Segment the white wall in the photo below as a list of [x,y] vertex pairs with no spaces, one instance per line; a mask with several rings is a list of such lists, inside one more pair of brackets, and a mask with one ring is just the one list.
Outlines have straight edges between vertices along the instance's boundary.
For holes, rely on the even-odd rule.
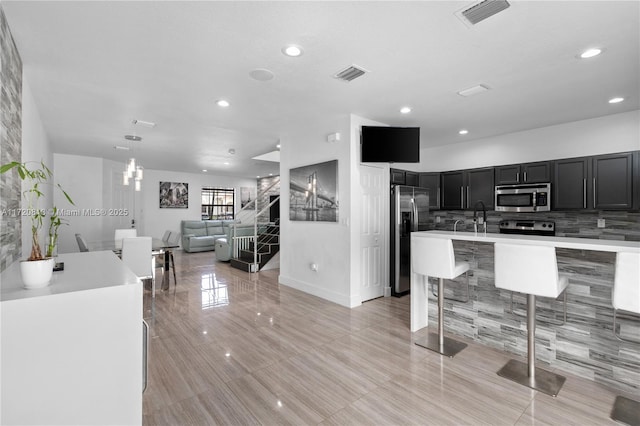
[[[280,166],[281,186],[281,232],[280,283],[346,306],[351,306],[359,301],[353,301],[350,289],[350,277],[352,264],[349,223],[352,217],[350,196],[352,175],[350,144],[350,121],[348,115],[304,124],[292,133],[281,135],[281,162]],[[338,182],[339,222],[310,222],[289,220],[289,169],[329,161],[338,159]],[[342,138],[338,143],[327,143],[327,135],[339,132]],[[311,262],[319,265],[316,273],[310,269]]]
[[[140,206],[140,212],[139,233],[160,238],[166,230],[180,231],[180,220],[201,220],[201,192],[203,187],[234,188],[236,192],[236,211],[240,210],[240,187],[257,187],[257,179],[213,175],[204,173],[196,174],[145,169],[142,190],[136,204]],[[159,209],[159,185],[160,181],[177,182],[185,182],[189,184],[189,201],[187,209]]]
[[[240,204],[240,187],[256,187],[257,183],[255,179],[145,169],[140,193],[134,191],[134,185],[126,187],[122,185],[122,172],[126,164],[100,158],[62,154],[54,154],[54,160],[56,181],[60,183],[74,201],[75,206],[69,206],[61,194],[56,194],[54,199],[58,207],[66,207],[78,214],[65,216],[70,226],[60,227],[59,240],[59,253],[78,252],[75,233],[81,233],[88,243],[112,239],[116,228],[129,228],[134,218],[139,234],[161,238],[166,230],[180,231],[180,220],[199,220],[201,201],[200,196],[202,187],[206,186],[228,188],[236,188],[237,210]],[[188,209],[159,209],[159,181],[184,182],[189,183],[190,200]],[[125,208],[129,213],[123,216],[118,213]],[[97,210],[101,212],[96,215],[89,213]]]
[[640,149],[640,110],[557,125],[460,143],[421,150],[420,171],[444,171],[509,164],[621,152]]
[[[54,154],[54,173],[55,179],[69,195],[74,202],[73,206],[69,205],[64,196],[58,190],[54,194],[54,200],[57,207],[65,214],[61,215],[68,223],[59,228],[58,247],[58,253],[78,252],[75,234],[80,233],[87,242],[102,241],[103,215],[98,211],[104,207],[102,199],[103,189],[102,162],[101,158],[62,154]],[[87,213],[90,210],[98,214]]]
[[[23,73],[22,102],[22,162],[43,162],[53,171],[53,157],[51,152],[50,143],[44,130],[39,112],[30,87],[28,83],[28,76]],[[22,221],[22,258],[28,257],[30,253],[32,245],[31,240],[31,222],[29,217],[23,216]],[[50,209],[54,203],[51,197],[53,186],[46,186],[41,189],[45,196],[42,201],[40,208]],[[40,232],[41,238],[41,246],[44,251],[45,249],[46,240],[45,236],[48,228],[48,222],[44,222],[43,226],[44,230]],[[27,190],[28,183],[22,182],[22,191]],[[22,208],[28,208],[23,201]],[[57,176],[54,176],[54,181],[57,181]],[[37,166],[35,163],[29,166]]]

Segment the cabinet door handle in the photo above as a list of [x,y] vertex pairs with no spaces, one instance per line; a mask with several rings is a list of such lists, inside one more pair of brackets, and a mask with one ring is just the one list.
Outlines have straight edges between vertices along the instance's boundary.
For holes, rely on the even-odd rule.
[[460,189],[461,201],[461,209],[464,209],[464,188],[462,185]]
[[143,393],[146,391],[148,382],[148,349],[149,341],[148,337],[149,333],[149,326],[146,321],[143,320],[143,379]]
[[524,177],[523,182],[527,182],[527,173],[525,170],[524,175]]
[[587,180],[585,177],[583,180],[583,208],[586,209],[587,207],[587,186],[586,184]]
[[596,179],[594,176],[593,181],[593,207],[595,210],[596,206]]
[[520,172],[517,172],[516,181],[516,183],[519,183],[520,181]]
[[466,189],[466,208],[469,208],[470,204],[469,203],[469,186],[467,186]]

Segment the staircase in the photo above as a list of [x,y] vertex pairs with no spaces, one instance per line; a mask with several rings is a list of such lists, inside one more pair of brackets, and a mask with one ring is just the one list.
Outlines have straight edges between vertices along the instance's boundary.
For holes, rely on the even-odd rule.
[[[257,240],[257,251],[254,242],[250,243],[248,249],[243,250],[239,250],[238,256],[230,260],[231,267],[248,272],[256,272],[264,269],[268,263],[279,251],[279,219],[275,223],[269,224],[259,225]],[[253,269],[252,268],[255,263],[258,266]]]
[[269,216],[269,209],[277,203],[279,204],[279,195],[260,210],[258,210],[258,200],[270,193],[271,189],[280,184],[279,177],[271,185],[263,190],[256,198],[245,205],[237,214],[234,226],[253,227],[253,235],[236,237],[235,228],[233,233],[234,245],[234,252],[230,261],[232,267],[248,272],[257,272],[261,270],[279,268],[279,237],[280,223],[279,218],[273,222],[267,222],[268,219],[259,220]]

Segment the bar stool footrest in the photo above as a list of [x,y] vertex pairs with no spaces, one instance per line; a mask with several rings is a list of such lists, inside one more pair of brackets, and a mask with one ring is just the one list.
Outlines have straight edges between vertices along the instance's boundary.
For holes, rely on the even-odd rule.
[[614,420],[629,425],[640,425],[640,402],[621,396],[617,396],[610,416]]
[[444,338],[444,343],[441,349],[439,343],[439,338],[438,334],[431,333],[425,338],[419,339],[415,341],[416,345],[423,347],[449,357],[453,357],[467,346],[467,344],[445,337]]
[[554,397],[558,394],[566,379],[565,377],[536,367],[534,377],[528,377],[528,364],[517,360],[512,359],[499,370],[497,374],[520,384]]

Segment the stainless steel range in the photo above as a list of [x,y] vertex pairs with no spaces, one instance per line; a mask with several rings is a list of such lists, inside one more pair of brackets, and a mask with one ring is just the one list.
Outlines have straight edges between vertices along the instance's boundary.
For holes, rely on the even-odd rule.
[[504,220],[499,223],[499,232],[506,234],[540,235],[545,236],[555,236],[555,223],[552,221],[528,220],[518,220]]

